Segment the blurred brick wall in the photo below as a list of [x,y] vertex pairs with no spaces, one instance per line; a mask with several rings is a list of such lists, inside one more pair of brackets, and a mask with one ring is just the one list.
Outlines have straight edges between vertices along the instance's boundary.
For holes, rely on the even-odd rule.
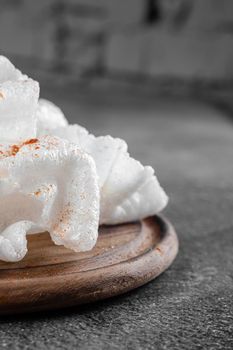
[[150,77],[154,78],[173,77],[183,80],[222,81],[232,81],[233,75],[233,0],[58,0],[0,0],[0,45],[1,53],[42,71],[76,77],[74,78],[109,75],[113,77],[120,76],[125,78],[135,76]]

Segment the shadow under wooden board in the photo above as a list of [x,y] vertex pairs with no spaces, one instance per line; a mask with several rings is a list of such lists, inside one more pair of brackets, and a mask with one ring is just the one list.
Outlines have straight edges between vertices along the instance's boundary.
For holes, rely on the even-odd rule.
[[28,312],[59,308],[91,302],[118,295],[138,287],[150,281],[166,270],[173,261],[178,251],[178,242],[176,234],[170,223],[162,217],[154,216],[138,222],[112,226],[106,226],[100,227],[98,241],[96,247],[91,251],[83,253],[76,253],[63,247],[54,245],[51,241],[48,233],[44,233],[28,236],[28,244],[29,252],[23,260],[17,263],[10,263],[0,262],[0,314],[8,314]]

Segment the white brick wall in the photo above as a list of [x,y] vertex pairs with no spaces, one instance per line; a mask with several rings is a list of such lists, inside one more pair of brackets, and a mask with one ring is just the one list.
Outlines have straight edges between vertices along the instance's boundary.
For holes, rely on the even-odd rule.
[[33,31],[28,29],[27,23],[25,23],[20,15],[20,11],[16,12],[11,10],[0,11],[0,46],[2,51],[11,54],[30,56],[32,53],[31,49],[33,38]]
[[217,31],[220,26],[225,23],[225,24],[233,21],[233,0],[195,0],[192,12],[191,11],[191,16],[187,24],[191,29],[199,31],[213,31],[211,30]]
[[141,31],[133,32],[123,32],[116,33],[110,36],[109,41],[107,45],[107,50],[106,54],[107,60],[107,67],[109,71],[119,71],[127,73],[127,72],[132,73],[139,73],[142,68],[140,62],[141,58],[142,46],[142,41],[143,37]]
[[212,79],[233,78],[233,71],[230,67],[230,62],[232,61],[233,55],[232,37],[229,34],[217,35],[203,33],[198,35],[197,33],[184,32],[180,35],[176,33],[171,33],[161,30],[151,34],[148,40],[152,43],[149,45],[150,51],[149,67],[148,72],[151,75],[163,75],[194,79]]
[[108,22],[115,28],[122,29],[123,26],[127,26],[131,24],[139,24],[142,22],[145,10],[145,0],[106,0],[106,7],[108,15]]
[[79,74],[98,71],[100,66],[108,72],[119,72],[126,75],[147,75],[153,77],[170,76],[184,79],[225,80],[233,79],[233,67],[231,63],[233,59],[233,0],[178,0],[174,2],[170,0],[157,0],[160,20],[152,25],[145,24],[146,0],[63,0],[63,6],[58,6],[60,0],[20,0],[13,5],[6,2],[0,13],[0,47],[2,53],[37,63],[41,69],[49,70],[62,65],[69,67],[70,72]]

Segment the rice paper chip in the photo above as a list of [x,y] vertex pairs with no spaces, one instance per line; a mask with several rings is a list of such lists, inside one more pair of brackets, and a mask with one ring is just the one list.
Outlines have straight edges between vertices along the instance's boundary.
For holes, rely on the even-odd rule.
[[17,142],[24,139],[31,138],[36,136],[36,113],[39,95],[39,84],[33,80],[24,75],[11,64],[9,60],[2,56],[0,56],[0,142],[3,143]]
[[28,77],[20,72],[20,70],[16,69],[12,63],[4,56],[0,55],[0,84],[7,81],[15,81],[24,80],[28,79]]
[[26,241],[26,234],[46,231],[50,233],[52,239],[55,243],[77,251],[83,251],[92,249],[96,242],[98,234],[99,214],[99,191],[95,164],[92,158],[73,144],[55,137],[47,136],[37,139],[30,139],[18,144],[1,146],[0,151],[0,199],[1,203],[0,212],[0,259],[8,261],[17,261],[22,259],[27,252]]
[[53,129],[59,127],[67,126],[68,122],[63,113],[61,109],[53,103],[52,102],[45,99],[39,99],[39,101],[36,116],[37,114],[37,126],[38,130],[44,130],[49,129],[47,130]]
[[109,136],[104,136],[96,137],[93,135],[89,134],[87,130],[77,125],[68,125],[70,126],[57,128],[50,131],[52,134],[76,143],[77,145],[92,156],[95,161],[99,180],[99,185],[101,197],[100,210],[100,224],[116,224],[139,219],[158,213],[167,205],[168,200],[167,196],[158,181],[152,168],[148,166],[144,167],[140,162],[129,156],[127,144],[123,140]]
[[[100,217],[102,221],[111,223],[112,224],[135,221],[155,214],[161,212],[167,204],[168,200],[167,196],[164,191],[161,187],[155,175],[154,174],[154,170],[150,167],[146,167],[146,174],[144,180],[140,186],[130,195],[125,199],[118,205],[108,214],[108,209],[102,210],[102,214],[105,217]],[[148,171],[150,168],[151,176]]]

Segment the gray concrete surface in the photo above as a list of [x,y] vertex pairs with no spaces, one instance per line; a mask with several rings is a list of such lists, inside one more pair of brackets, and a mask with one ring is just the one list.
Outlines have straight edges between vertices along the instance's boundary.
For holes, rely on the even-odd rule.
[[171,268],[158,278],[145,286],[125,295],[91,305],[59,311],[32,315],[2,318],[0,325],[0,348],[5,349],[175,349],[233,349],[233,221],[233,124],[223,113],[203,104],[189,101],[167,100],[147,101],[132,97],[128,100],[111,99],[106,92],[105,98],[82,96],[74,93],[69,96],[67,91],[48,89],[41,92],[62,106],[70,120],[85,125],[97,134],[109,133],[127,139],[132,154],[144,163],[154,166],[159,177],[170,197],[170,203],[165,213],[175,226],[180,240],[180,253]]

